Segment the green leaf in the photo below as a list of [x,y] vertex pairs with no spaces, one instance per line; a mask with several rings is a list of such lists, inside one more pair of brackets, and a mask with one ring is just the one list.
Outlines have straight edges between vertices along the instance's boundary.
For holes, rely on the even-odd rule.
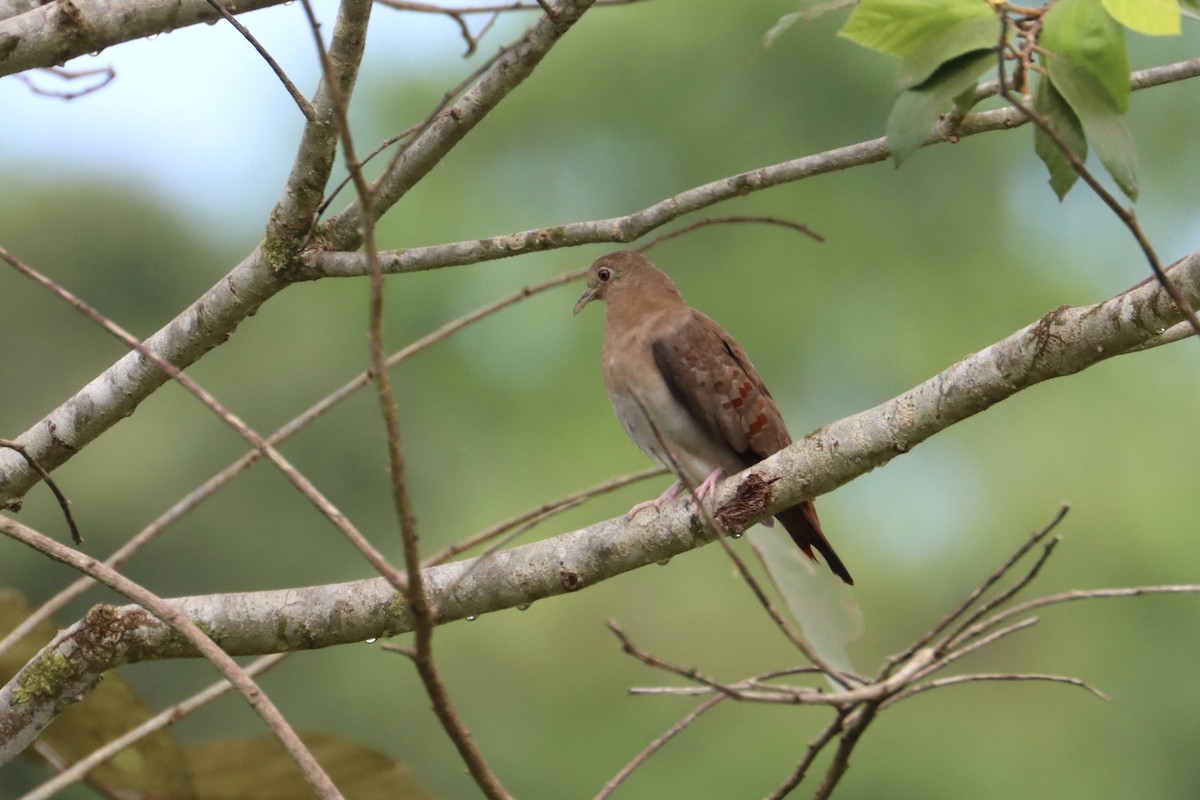
[[[985,0],[862,0],[838,35],[865,47],[889,54],[905,57],[925,47],[932,41],[963,21],[979,18],[997,19],[995,13]],[[993,30],[998,32],[998,22]]]
[[1048,59],[1048,70],[1055,87],[1078,117],[1085,133],[1100,160],[1123,192],[1131,199],[1136,199],[1138,191],[1136,150],[1132,134],[1124,118],[1113,106],[1111,99],[1091,72],[1062,57],[1053,56]]
[[1115,20],[1133,31],[1148,35],[1177,35],[1181,33],[1181,12],[1179,0],[1103,0],[1104,7]]
[[1091,73],[1108,94],[1118,112],[1127,111],[1130,92],[1130,70],[1123,29],[1105,10],[1101,0],[1058,0],[1045,15],[1039,44],[1051,53],[1069,61]]
[[[274,736],[268,734],[250,739],[220,739],[188,748],[188,760],[194,776],[198,800],[289,800],[312,797],[312,792],[294,763]],[[417,784],[406,766],[355,741],[329,734],[307,733],[300,737],[348,800],[432,800],[433,796]]]
[[916,88],[903,91],[899,94],[888,120],[886,132],[889,146],[898,166],[927,140],[941,113],[947,109],[953,100],[974,87],[979,76],[995,63],[994,55],[990,50],[962,55],[945,64],[928,80]]
[[854,671],[847,648],[862,637],[865,628],[862,615],[851,589],[821,566],[805,557],[786,534],[760,525],[752,528],[747,535],[751,545],[762,561],[772,581],[805,637],[823,659],[839,670]]
[[999,43],[1000,27],[998,18],[994,15],[964,19],[943,30],[903,58],[897,72],[896,89],[901,90],[916,87],[930,78],[941,65],[961,55],[982,50],[990,50],[994,52]]
[[[1086,161],[1088,146],[1080,120],[1055,87],[1052,81],[1047,76],[1041,75],[1034,104],[1035,111],[1050,124],[1060,138],[1081,162]],[[1039,127],[1034,127],[1035,151],[1050,172],[1050,184],[1061,201],[1075,183],[1079,176],[1053,139]]]
[[[151,717],[149,708],[120,673],[110,672],[83,700],[65,709],[37,739],[39,753],[52,753],[57,765],[69,765]],[[117,756],[89,772],[85,781],[106,796],[188,799],[194,796],[182,749],[170,731],[160,730],[121,752]],[[6,682],[58,633],[58,626],[45,620],[0,657],[0,680]],[[0,636],[5,635],[31,613],[17,592],[0,591]]]

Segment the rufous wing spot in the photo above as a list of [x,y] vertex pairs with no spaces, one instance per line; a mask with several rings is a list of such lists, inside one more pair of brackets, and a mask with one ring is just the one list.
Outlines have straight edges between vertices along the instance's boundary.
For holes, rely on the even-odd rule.
[[764,413],[760,413],[748,429],[748,437],[753,438],[767,426],[768,422],[768,416]]

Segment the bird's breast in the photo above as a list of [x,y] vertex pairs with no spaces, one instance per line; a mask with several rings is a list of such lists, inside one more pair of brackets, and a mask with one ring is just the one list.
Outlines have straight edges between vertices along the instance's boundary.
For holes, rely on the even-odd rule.
[[642,451],[692,484],[697,485],[714,469],[721,468],[732,474],[743,467],[736,454],[704,428],[674,396],[654,360],[650,343],[639,343],[639,347],[623,349],[619,358],[606,341],[603,368],[605,384],[616,416],[629,437]]

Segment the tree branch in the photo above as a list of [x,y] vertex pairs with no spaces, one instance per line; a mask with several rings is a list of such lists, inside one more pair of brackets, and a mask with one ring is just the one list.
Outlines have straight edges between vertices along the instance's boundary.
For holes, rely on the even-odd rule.
[[[687,214],[745,194],[888,159],[890,153],[885,136],[727,177],[673,195],[635,212],[618,217],[550,226],[486,238],[382,252],[380,257],[385,273],[403,273],[478,263],[532,252],[597,243],[628,243],[665,224]],[[949,117],[940,122],[924,145],[954,143],[971,135],[1020,127],[1028,123],[1027,117],[1017,108],[1005,108],[971,114],[960,121]],[[312,251],[304,257],[304,270],[296,279],[315,279],[323,277],[360,277],[367,274],[367,264],[362,252]],[[1200,76],[1200,58],[1135,72],[1130,79],[1135,90]]]
[[[222,16],[205,0],[59,0],[37,6],[16,15],[0,19],[0,76],[11,75],[35,68],[56,66],[78,56],[99,52],[111,46],[201,23],[218,21]],[[224,5],[233,15],[282,4],[286,0],[231,0]]]
[[[1093,306],[1060,308],[888,402],[822,428],[718,487],[713,502],[717,518],[735,532],[784,508],[833,489],[907,451],[926,438],[1038,382],[1071,374],[1153,338],[1182,318],[1159,285],[1149,282]],[[518,606],[581,589],[636,568],[668,559],[711,541],[711,535],[684,499],[628,522],[622,517],[489,555],[424,569],[422,577],[442,623]],[[412,614],[403,598],[383,579],[274,591],[188,597],[169,602],[216,638],[229,654],[245,655],[324,647],[395,635],[413,629]],[[127,649],[107,667],[145,658],[193,657],[197,652],[162,624],[151,621],[137,630],[138,646]],[[1171,270],[1172,278],[1194,299],[1200,295],[1200,254],[1197,250]],[[1024,604],[977,624],[987,628],[1035,606]],[[70,627],[38,657],[47,658],[86,623]],[[108,609],[110,614],[137,613],[135,609]],[[11,711],[0,706],[0,727]],[[911,663],[929,664],[918,652]],[[857,698],[857,688],[839,699]],[[1170,586],[1136,591],[1169,591]]]

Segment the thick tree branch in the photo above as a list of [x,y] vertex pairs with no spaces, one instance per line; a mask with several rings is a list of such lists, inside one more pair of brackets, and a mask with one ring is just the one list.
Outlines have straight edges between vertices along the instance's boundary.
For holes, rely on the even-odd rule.
[[[114,45],[200,23],[220,20],[222,15],[205,0],[55,0],[0,20],[0,76],[11,75],[35,68],[58,66],[75,57],[98,52]],[[285,0],[228,0],[222,4],[230,13],[237,14],[281,4]],[[11,10],[20,11],[21,4],[12,4]]]
[[[926,438],[1040,381],[1071,374],[1151,339],[1182,318],[1157,283],[1146,283],[1104,302],[1084,307],[1064,307],[960,362],[893,400],[822,428],[719,487],[714,501],[717,517],[735,532],[796,502],[827,492],[911,449]],[[479,558],[427,568],[423,574],[431,606],[439,609],[439,623],[466,618],[578,590],[627,571],[667,559],[711,541],[711,535],[682,499],[630,521],[620,518]],[[373,579],[349,583],[275,591],[188,597],[169,602],[207,632],[231,655],[245,655],[315,648],[368,640],[412,630],[413,620],[406,601],[384,579]],[[106,619],[141,613],[145,623],[129,633],[135,640],[90,666],[97,673],[132,660],[195,656],[195,649],[162,623],[144,617],[139,608],[105,609]],[[1197,250],[1169,272],[1194,303],[1200,296],[1200,254]],[[44,662],[77,637],[87,620],[68,628],[34,660]],[[0,730],[14,710],[0,704]]]

